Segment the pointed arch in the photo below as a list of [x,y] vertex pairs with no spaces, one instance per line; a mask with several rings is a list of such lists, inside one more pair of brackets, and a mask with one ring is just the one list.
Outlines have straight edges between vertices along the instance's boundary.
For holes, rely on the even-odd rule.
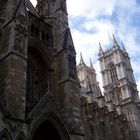
[[[51,69],[53,41],[53,36],[49,25],[44,23],[44,22],[39,21],[35,18],[30,16],[31,20],[30,27],[30,36],[28,42],[27,55],[27,59],[26,78],[26,117],[29,113],[35,106],[44,95],[49,91],[51,84]],[[39,32],[39,36],[37,35]]]
[[44,56],[46,55],[38,48],[40,47],[33,46],[29,46],[28,49],[28,58],[27,63],[26,80],[26,113],[28,114],[31,110],[43,96],[44,95],[48,92],[49,80],[49,66],[48,61]]
[[68,131],[65,126],[62,120],[55,115],[54,113],[50,112],[49,112],[45,114],[40,117],[35,121],[33,126],[29,134],[28,139],[30,140],[34,140],[41,139],[43,140],[50,139],[50,138],[54,140],[70,140],[70,137]]
[[21,131],[17,136],[15,139],[16,140],[26,140],[26,136],[25,136],[24,132]]
[[115,66],[112,62],[108,64],[109,71],[110,73],[111,81],[114,82],[118,80],[117,71]]
[[5,128],[0,132],[0,140],[12,140],[12,137],[9,131]]

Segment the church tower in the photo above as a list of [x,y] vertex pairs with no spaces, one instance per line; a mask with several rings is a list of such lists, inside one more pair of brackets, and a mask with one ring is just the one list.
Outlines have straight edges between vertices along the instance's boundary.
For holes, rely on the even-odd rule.
[[85,93],[86,93],[86,96],[90,96],[90,98],[88,98],[90,103],[94,101],[93,100],[95,101],[97,97],[101,96],[101,92],[99,86],[99,84],[96,77],[96,73],[91,61],[91,58],[90,61],[90,66],[87,66],[84,61],[82,54],[79,55],[81,55],[80,62],[77,67],[77,71],[79,80],[81,86],[81,90],[82,94]]
[[140,139],[140,130],[139,125],[140,127],[139,108],[139,99],[137,87],[134,76],[133,71],[131,64],[129,55],[124,47],[124,45],[120,47],[113,34],[113,44],[111,48],[104,52],[100,44],[99,54],[99,58],[101,71],[103,83],[104,93],[105,98],[106,102],[110,102],[110,101],[114,103],[118,109],[120,109],[127,117],[128,122],[131,129],[131,134],[134,138],[135,139]]
[[[52,61],[52,93],[55,98],[56,102],[57,105],[65,121],[69,131],[72,138],[73,139],[82,139],[85,134],[84,133],[84,128],[82,123],[82,112],[80,104],[80,97],[79,84],[76,69],[76,54],[68,22],[68,16],[67,11],[66,0],[49,0],[45,1],[41,0],[42,1],[38,0],[37,7],[39,13],[45,21],[52,25],[53,43],[53,48],[52,52],[53,56]],[[44,6],[40,6],[40,1]],[[44,14],[39,11],[43,11],[44,9]]]
[[86,135],[84,131],[83,114],[80,101],[80,88],[76,68],[76,54],[71,34],[68,23],[68,17],[66,4],[66,0],[37,0],[37,5],[35,9],[29,0],[2,0],[2,4],[0,7],[0,80],[0,139],[13,140],[41,140],[50,138],[54,140],[81,140],[86,139]]

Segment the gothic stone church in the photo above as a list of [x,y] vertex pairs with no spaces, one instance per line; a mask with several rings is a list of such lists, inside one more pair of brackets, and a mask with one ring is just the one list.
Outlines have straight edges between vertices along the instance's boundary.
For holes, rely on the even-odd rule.
[[[127,140],[139,140],[140,136],[138,135],[140,131],[138,105],[136,101],[137,96],[135,83],[131,83],[134,85],[133,91],[128,94],[129,86],[129,82],[127,82],[127,78],[124,78],[123,82],[126,86],[126,93],[120,106],[125,105],[127,110],[128,104],[131,108],[127,111],[119,114],[114,107],[112,111],[109,103],[112,103],[109,97],[109,93],[108,82],[105,86],[105,94],[107,99],[97,93],[98,97],[93,96],[94,90],[85,90],[83,95],[80,94],[80,86],[77,74],[76,65],[76,54],[69,27],[68,22],[68,17],[66,5],[66,0],[37,0],[36,8],[35,9],[29,0],[1,0],[0,9],[0,140],[45,140],[49,139],[56,140]],[[107,58],[102,50],[100,50],[100,61],[105,62],[103,58]],[[94,85],[97,90],[95,91],[100,92],[98,85]],[[116,65],[120,66],[119,64],[109,66],[113,69]],[[92,69],[89,74],[94,74],[94,70]],[[107,69],[103,69],[103,73],[106,73]],[[129,95],[135,92],[134,96],[129,96]]]

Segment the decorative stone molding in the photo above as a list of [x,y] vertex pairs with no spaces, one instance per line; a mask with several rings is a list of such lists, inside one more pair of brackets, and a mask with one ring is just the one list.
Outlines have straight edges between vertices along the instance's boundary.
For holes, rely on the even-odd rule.
[[15,43],[14,47],[15,51],[23,55],[25,55],[26,46],[25,39],[27,37],[28,33],[26,25],[26,17],[23,15],[19,14],[16,19],[15,22]]

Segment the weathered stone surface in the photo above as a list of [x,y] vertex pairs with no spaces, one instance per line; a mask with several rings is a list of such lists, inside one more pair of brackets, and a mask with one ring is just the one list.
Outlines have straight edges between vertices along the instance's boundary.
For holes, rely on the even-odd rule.
[[[91,63],[89,68],[84,62],[81,55],[81,61],[78,67],[78,75],[76,71],[76,54],[68,23],[66,4],[66,0],[37,0],[37,6],[36,10],[28,0],[1,0],[5,4],[0,6],[0,15],[3,22],[0,23],[1,32],[0,33],[0,139],[17,140],[21,139],[32,140],[39,140],[46,139],[61,140],[94,140],[136,140],[139,134],[138,134],[140,127],[138,106],[134,103],[137,97],[135,93],[136,91],[136,85],[133,78],[130,90],[129,89],[129,85],[122,68],[121,57],[113,54],[113,61],[116,57],[115,65],[110,65],[110,67],[116,68],[120,73],[118,78],[125,78],[119,84],[118,82],[108,86],[109,82],[107,75],[105,61],[103,57],[103,51],[100,47],[100,57],[102,74],[105,74],[104,80],[105,88],[105,98],[101,93],[96,77],[95,71]],[[116,43],[111,51],[115,51],[119,50]],[[127,98],[131,91],[135,96]],[[105,54],[106,58],[110,55],[110,51]],[[83,87],[80,94],[80,82]],[[2,13],[1,9],[5,9]],[[77,77],[80,76],[79,81]]]

